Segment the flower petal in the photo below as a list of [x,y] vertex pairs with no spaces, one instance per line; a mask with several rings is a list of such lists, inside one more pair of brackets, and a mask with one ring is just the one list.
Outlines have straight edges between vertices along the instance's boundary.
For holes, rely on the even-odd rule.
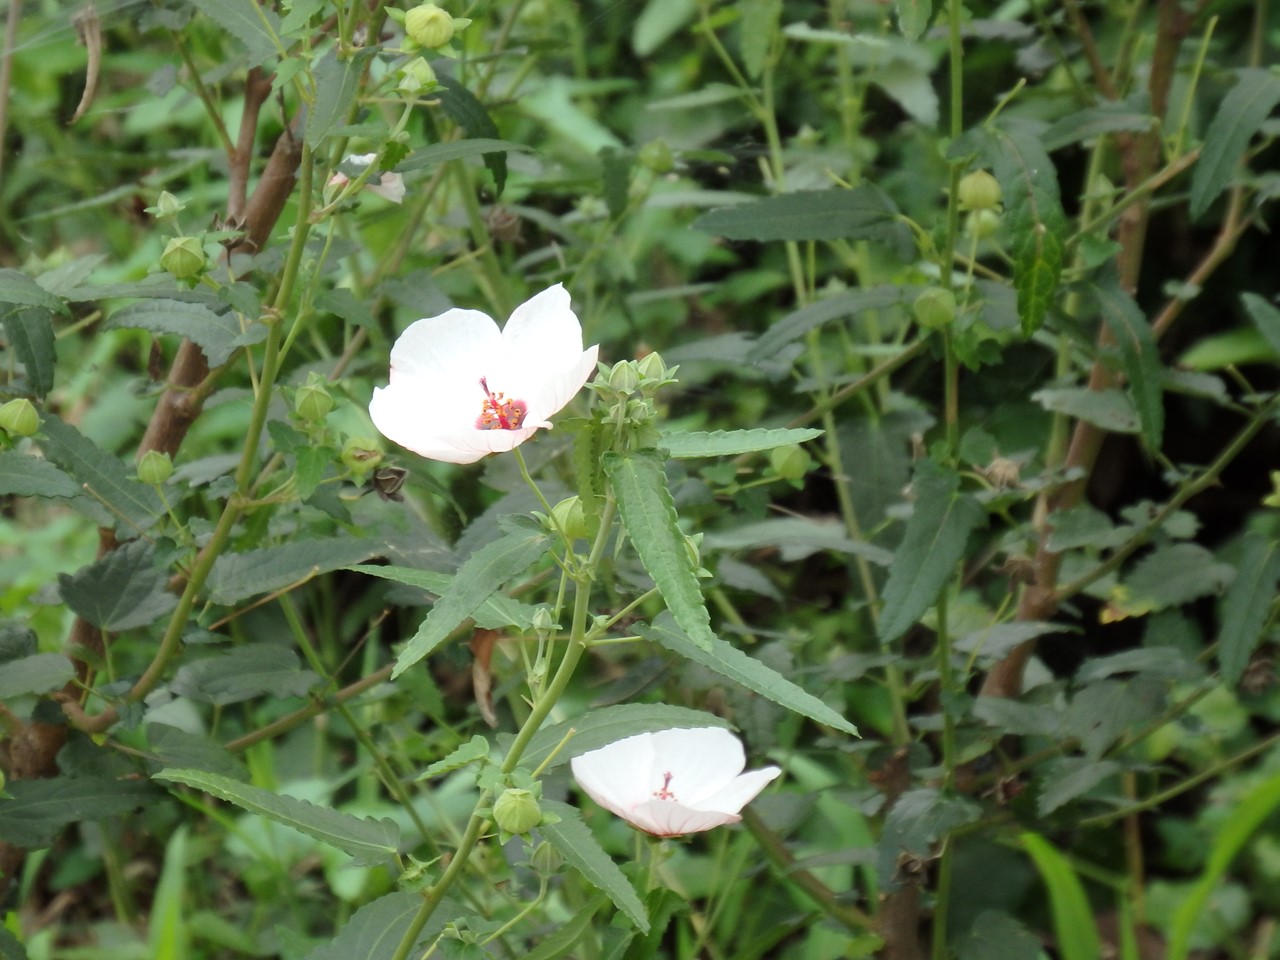
[[718,791],[697,801],[684,800],[698,810],[736,814],[782,772],[779,767],[771,766],[741,774]]
[[502,333],[508,355],[527,369],[563,371],[572,358],[580,354],[583,349],[581,324],[571,308],[570,296],[562,284],[555,284],[532,297],[514,310]]
[[399,204],[403,201],[406,191],[402,175],[397,173],[388,172],[382,174],[378,183],[366,182],[366,189],[373,193],[381,196],[391,202]]
[[616,741],[606,746],[575,757],[571,760],[571,769],[579,785],[603,806],[620,816],[627,818],[632,807],[651,798],[652,792],[651,780],[654,761],[651,734],[640,734]]
[[652,800],[636,807],[628,819],[643,830],[658,836],[672,836],[705,831],[725,824],[738,822],[742,818],[736,813],[696,810],[677,802]]
[[745,755],[741,741],[727,729],[715,727],[671,729],[654,733],[653,749],[660,772],[673,774],[669,787],[678,802],[698,806],[698,801],[717,792],[729,784],[745,767]]
[[419,378],[460,383],[474,376],[477,384],[487,360],[502,352],[502,339],[496,323],[481,311],[453,308],[438,316],[419,320],[409,326],[396,341],[391,352],[391,382],[401,378]]

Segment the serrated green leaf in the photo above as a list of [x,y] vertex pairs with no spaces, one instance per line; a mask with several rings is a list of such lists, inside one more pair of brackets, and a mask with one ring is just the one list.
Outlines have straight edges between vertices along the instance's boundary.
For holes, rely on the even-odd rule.
[[[578,717],[542,728],[530,741],[520,760],[523,766],[536,769],[550,758],[547,769],[552,769],[574,757],[635,734],[676,728],[727,727],[729,722],[713,714],[678,706],[663,704],[630,703],[607,706]],[[563,742],[564,747],[552,755]]]
[[[480,605],[470,616],[479,627],[486,629],[502,629],[514,627],[519,630],[527,630],[531,626],[533,614],[536,608],[500,593],[495,592]],[[393,565],[381,566],[356,564],[345,568],[427,591],[439,597],[448,593],[454,581],[454,575]]]
[[169,614],[177,606],[177,596],[168,590],[166,575],[154,565],[154,546],[144,540],[134,540],[106,554],[102,558],[70,575],[60,574],[58,578],[61,598],[77,614],[100,629],[117,632],[147,625]]
[[841,189],[798,191],[708,212],[692,223],[695,229],[734,240],[775,241],[838,240],[866,240],[885,243],[901,257],[909,256],[914,247],[912,235],[887,194],[877,188],[864,186],[848,190]]
[[47,498],[68,498],[77,496],[82,492],[80,487],[66,474],[48,461],[11,450],[0,451],[0,496],[35,496]]
[[1230,181],[1252,138],[1280,101],[1280,78],[1267,69],[1248,68],[1236,71],[1239,79],[1225,96],[1206,129],[1201,153],[1193,171],[1190,193],[1190,214],[1193,220],[1199,219]]
[[782,0],[739,0],[738,7],[741,14],[741,28],[738,33],[742,59],[748,77],[754,80],[759,78],[765,66],[770,48],[776,38],[782,11]]
[[338,48],[334,47],[315,65],[316,93],[315,103],[308,114],[304,132],[304,139],[313,149],[318,148],[333,128],[345,119],[369,60],[376,51],[372,48],[364,48],[343,59],[339,59]]
[[593,538],[599,527],[604,494],[605,481],[602,462],[608,440],[598,411],[593,418],[561,423],[561,427],[573,431],[572,463],[577,481],[577,488],[588,536]]
[[1126,593],[1119,605],[1136,613],[1144,613],[1180,605],[1210,594],[1221,592],[1231,580],[1233,572],[1229,565],[1219,562],[1212,552],[1196,543],[1177,543],[1159,547],[1142,558],[1124,578],[1123,582]]
[[0,701],[27,694],[42,694],[60,688],[75,676],[74,668],[66,656],[54,653],[38,653],[29,656],[5,662],[0,675]]
[[1223,683],[1232,688],[1238,683],[1254,651],[1263,639],[1263,632],[1280,578],[1280,545],[1273,539],[1257,531],[1250,531],[1244,537],[1240,561],[1235,576],[1222,602],[1217,648]]
[[964,798],[948,796],[933,788],[919,788],[902,793],[886,816],[881,838],[877,845],[876,863],[880,881],[884,889],[896,889],[902,883],[896,878],[903,854],[926,859],[932,855],[934,845],[948,836],[952,830],[977,820],[982,810],[974,803]]
[[393,679],[431,653],[456,628],[465,620],[472,617],[491,596],[510,580],[523,572],[547,551],[547,537],[526,530],[508,534],[481,547],[471,554],[458,570],[450,587],[433,606],[416,633],[407,643],[399,655],[392,675]]
[[532,152],[533,148],[523,144],[494,138],[482,137],[470,137],[462,140],[434,144],[415,150],[412,156],[398,164],[395,169],[400,172],[405,172],[441,164],[453,160],[459,160],[491,154],[504,154],[510,152]]
[[1144,133],[1151,130],[1156,124],[1156,118],[1151,114],[1149,93],[1142,91],[1122,101],[1106,102],[1071,113],[1054,122],[1043,134],[1041,139],[1046,150],[1051,152],[1080,141],[1114,133]]
[[1163,367],[1152,330],[1141,310],[1129,295],[1116,282],[1094,288],[1094,294],[1101,313],[1119,347],[1129,394],[1138,417],[1142,436],[1149,450],[1159,451],[1162,439],[1164,418],[1162,382]]
[[771,449],[781,446],[806,442],[822,435],[823,430],[808,428],[755,428],[727,431],[663,432],[658,443],[674,459],[726,456]]
[[897,285],[884,285],[876,287],[846,291],[817,301],[787,315],[772,325],[752,346],[748,354],[748,361],[755,363],[775,359],[781,348],[801,338],[811,330],[833,320],[851,316],[864,311],[887,309],[903,304],[908,296],[914,295],[914,288]]
[[[466,131],[470,138],[500,140],[500,132],[484,106],[472,93],[452,78],[442,75],[438,77],[439,87],[432,96],[439,100],[445,113]],[[495,150],[483,152],[484,163],[494,177],[496,197],[501,197],[507,177],[507,163],[505,150]]]
[[[303,960],[392,960],[399,945],[422,906],[422,894],[409,890],[385,895],[366,904],[354,913],[333,940],[309,952]],[[445,924],[462,914],[459,907],[445,897],[415,940],[410,950],[410,956],[419,957],[431,941],[438,937]]]
[[1085,387],[1064,388],[1046,388],[1033,393],[1031,398],[1049,412],[1060,413],[1090,422],[1109,432],[1118,433],[1137,433],[1141,426],[1129,397],[1122,391],[1112,388],[1096,390]]
[[837,520],[822,520],[805,517],[775,517],[731,529],[707,534],[705,541],[706,546],[726,550],[740,550],[766,546],[779,548],[783,562],[798,561],[821,551],[834,551],[859,556],[879,565],[887,566],[893,562],[893,553],[866,542],[851,540],[843,524]]
[[104,510],[99,511],[108,525],[117,522],[135,532],[145,532],[163,512],[164,508],[156,490],[131,478],[129,468],[118,458],[102,449],[60,419],[46,413],[42,421],[41,432],[44,439],[43,447],[48,458],[83,486]]
[[238,757],[220,743],[207,736],[188,732],[162,723],[148,723],[146,729],[149,751],[147,758],[152,773],[165,768],[197,769],[244,781],[249,779],[248,770]]
[[399,846],[400,832],[395,822],[387,818],[376,819],[349,815],[299,799],[277,794],[221,775],[193,769],[167,769],[153,775],[154,780],[183,784],[232,803],[245,810],[293,828],[321,842],[347,853],[354,858],[355,865],[375,865],[395,856]]
[[[0,304],[35,307],[69,316],[69,308],[62,298],[51,293],[40,285],[36,280],[18,270],[10,269],[0,269]],[[7,314],[8,310],[0,310],[0,315]]]
[[688,550],[667,485],[663,459],[655,450],[642,450],[625,454],[607,453],[604,458],[604,469],[613,487],[624,527],[644,567],[657,586],[668,608],[692,643],[709,651],[715,638],[697,577],[695,563]]
[[1252,293],[1244,293],[1241,298],[1244,306],[1254,324],[1273,351],[1280,355],[1280,309],[1262,297]]
[[1029,336],[1040,327],[1050,307],[1060,279],[1064,253],[1064,238],[1067,226],[1060,198],[1056,171],[1039,137],[1028,123],[1008,123],[1004,127],[990,131],[986,147],[993,173],[1001,185],[1006,211],[1005,219],[1014,261],[1014,283],[1018,298],[1018,311],[1024,333]]
[[1018,838],[1034,863],[1049,893],[1049,899],[1058,948],[1065,960],[1094,960],[1103,955],[1091,906],[1082,884],[1067,858],[1054,846],[1040,835],[1032,832],[1025,832]]
[[130,328],[147,330],[153,333],[172,334],[192,340],[201,349],[211,366],[221,366],[236,349],[249,341],[235,312],[219,312],[201,303],[158,298],[129,304],[114,312],[106,323],[108,329]]
[[308,25],[310,21],[325,5],[325,0],[293,0],[280,24],[279,31],[282,36],[286,36],[302,30]]
[[859,736],[857,728],[831,707],[776,671],[742,652],[724,640],[713,636],[709,650],[694,645],[665,613],[658,617],[650,628],[638,624],[634,629],[637,634],[717,673],[787,709],[854,736]]
[[25,848],[49,846],[67,825],[83,821],[94,821],[129,812],[158,798],[158,793],[149,783],[90,776],[81,777],[59,776],[48,779],[10,780],[5,787],[12,799],[0,799],[0,840]]
[[577,808],[561,802],[545,799],[540,802],[544,812],[553,814],[560,819],[555,823],[543,823],[537,829],[567,861],[598,889],[604,892],[619,909],[623,911],[642,932],[648,932],[649,922],[644,907],[634,889],[623,873],[604,851],[584,823]]
[[278,698],[304,697],[324,680],[312,671],[302,669],[298,655],[292,649],[276,643],[259,642],[236,648],[201,659],[187,662],[178,670],[170,684],[173,693],[198,701],[221,706],[266,696]]
[[429,765],[415,780],[421,781],[452,772],[475,762],[488,758],[490,754],[490,743],[482,736],[477,734],[451,752],[444,758]]
[[1037,936],[1008,914],[995,910],[984,910],[974,922],[969,932],[957,947],[958,960],[1036,960],[1043,956],[1041,940]]
[[31,392],[42,398],[53,388],[56,359],[55,336],[51,321],[51,312],[42,307],[25,307],[6,311],[0,307],[5,334],[18,359],[25,369]]
[[278,17],[272,9],[253,0],[187,0],[194,6],[246,46],[252,65],[260,65],[282,51],[278,34],[280,25]]
[[1047,816],[1078,797],[1086,793],[1110,777],[1120,772],[1121,766],[1114,761],[1071,756],[1058,758],[1045,764],[1042,772],[1040,788],[1037,800],[1037,809],[1040,816]]
[[274,591],[309,579],[317,575],[353,565],[385,553],[386,547],[381,541],[370,539],[335,539],[298,540],[247,552],[221,554],[215,563],[208,580],[208,589],[214,602],[229,605],[254,595]]
[[933,12],[931,0],[896,0],[895,5],[899,30],[907,40],[917,40],[927,28]]
[[924,460],[918,465],[914,481],[915,503],[901,543],[897,549],[882,596],[883,605],[878,627],[881,642],[886,645],[899,638],[924,615],[956,572],[971,532],[986,523],[986,513],[974,498],[959,491],[960,476],[928,460]]

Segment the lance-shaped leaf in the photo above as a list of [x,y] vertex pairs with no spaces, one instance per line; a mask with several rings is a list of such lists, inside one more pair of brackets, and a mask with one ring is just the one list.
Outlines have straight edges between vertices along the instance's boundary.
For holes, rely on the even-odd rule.
[[1065,960],[1092,960],[1103,955],[1099,940],[1092,907],[1079,877],[1065,855],[1041,835],[1026,831],[1018,838],[1036,866],[1049,893],[1049,901],[1058,944]]
[[446,143],[434,144],[415,150],[413,155],[398,164],[395,168],[399,173],[437,165],[453,160],[468,159],[495,153],[520,152],[531,152],[532,148],[523,144],[494,138],[470,137],[465,139]]
[[673,458],[680,459],[737,455],[743,453],[767,450],[786,445],[806,442],[820,436],[823,431],[811,428],[755,428],[727,431],[699,431],[662,433],[658,444]]
[[1276,354],[1280,356],[1280,309],[1265,299],[1253,293],[1244,293],[1241,297],[1242,302],[1251,319],[1267,344]]
[[203,303],[161,298],[132,303],[114,312],[107,323],[108,329],[135,328],[152,332],[172,334],[192,340],[201,349],[211,366],[218,366],[224,363],[239,346],[253,341],[266,332],[262,325],[243,332],[236,312],[230,311],[218,311]]
[[785,316],[772,325],[751,347],[747,358],[755,364],[776,358],[781,348],[801,338],[809,331],[833,320],[856,315],[861,312],[889,309],[901,305],[914,295],[916,288],[895,284],[888,284],[879,286],[842,292],[807,305]]
[[[45,289],[34,279],[18,270],[10,269],[0,269],[0,304],[37,307],[53,312],[69,315],[69,309],[62,299]],[[0,315],[7,314],[8,310],[0,309]]]
[[648,932],[649,922],[644,906],[631,883],[603,849],[582,820],[578,809],[561,802],[544,799],[540,804],[544,812],[553,814],[560,819],[555,823],[543,823],[537,829],[568,862],[596,887],[606,893],[618,908],[623,911],[642,932]]
[[387,860],[397,852],[400,837],[398,826],[389,818],[356,817],[300,799],[274,793],[218,774],[192,769],[167,769],[153,775],[153,779],[186,785],[232,803],[245,810],[293,828],[317,840],[350,854],[357,865],[373,865]]
[[14,309],[0,306],[5,334],[18,359],[25,369],[31,392],[42,398],[53,388],[56,358],[55,340],[50,311],[42,307],[25,307]]
[[709,651],[715,639],[696,573],[696,565],[678,525],[678,518],[667,486],[663,460],[656,450],[641,450],[626,454],[608,453],[604,460],[605,471],[614,489],[624,528],[631,539],[642,564],[658,588],[668,608],[681,628],[695,646]]
[[304,132],[304,140],[313,148],[319,147],[327,134],[346,117],[368,60],[375,53],[375,48],[364,48],[340,60],[336,46],[315,65],[316,91],[315,103],[308,115]]
[[[500,132],[481,101],[464,86],[445,74],[438,77],[439,87],[433,94],[433,98],[439,100],[441,107],[448,116],[464,129],[470,137],[496,140],[500,138]],[[483,161],[494,178],[496,196],[500,197],[505,187],[508,169],[505,150],[492,150],[483,153]]]
[[386,547],[382,542],[367,538],[335,539],[296,540],[258,550],[222,554],[215,563],[208,582],[213,601],[223,604],[231,604],[251,596],[276,590],[304,581],[316,575],[362,562],[385,552]]
[[45,452],[49,459],[81,484],[97,509],[90,511],[101,524],[110,525],[117,521],[134,531],[141,532],[149,528],[165,509],[155,490],[133,479],[129,468],[117,457],[103,450],[68,424],[46,412],[41,425]]
[[1201,154],[1193,172],[1190,194],[1190,215],[1197,220],[1228,184],[1250,141],[1280,100],[1280,78],[1267,69],[1250,68],[1238,70],[1239,81],[1226,95],[1206,129]]
[[62,598],[75,613],[99,628],[114,632],[145,626],[168,614],[176,607],[177,597],[167,589],[167,578],[154,562],[154,547],[146,541],[134,540],[108,553],[100,559],[70,575],[60,574],[58,579]]
[[1223,682],[1233,687],[1242,675],[1250,657],[1261,641],[1280,575],[1280,544],[1260,532],[1251,531],[1245,535],[1238,569],[1222,603],[1221,623],[1217,647]]
[[1116,282],[1094,288],[1094,294],[1101,313],[1119,347],[1129,394],[1138,417],[1143,438],[1151,451],[1160,450],[1164,418],[1162,387],[1163,368],[1151,326],[1133,299]]
[[280,24],[277,14],[268,5],[259,3],[254,0],[187,0],[246,46],[251,64],[260,65],[282,49],[278,36]]
[[929,460],[919,463],[914,481],[915,503],[901,543],[898,548],[882,595],[883,605],[879,622],[879,632],[882,643],[887,644],[902,636],[935,602],[963,556],[970,533],[986,521],[984,509],[974,498],[959,491],[961,477]]
[[[469,616],[483,629],[499,630],[513,627],[519,630],[529,629],[536,608],[500,593],[493,593]],[[380,566],[364,564],[356,564],[345,569],[363,573],[426,591],[439,597],[449,593],[455,580],[455,575],[395,565]]]

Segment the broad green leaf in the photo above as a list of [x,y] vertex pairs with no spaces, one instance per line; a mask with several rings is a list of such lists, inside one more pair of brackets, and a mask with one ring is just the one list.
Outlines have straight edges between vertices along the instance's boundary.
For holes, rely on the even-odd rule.
[[540,803],[544,812],[553,814],[560,819],[555,823],[543,823],[537,829],[565,859],[593,885],[607,895],[619,909],[623,911],[642,932],[648,932],[649,922],[644,907],[631,883],[600,846],[591,832],[583,822],[578,809],[562,802],[544,799]]
[[68,498],[78,496],[82,491],[72,479],[51,462],[11,450],[0,451],[0,496],[35,496],[49,498]]
[[[0,304],[37,307],[66,316],[70,316],[69,309],[62,299],[45,289],[34,279],[18,270],[10,269],[0,269]],[[0,315],[5,315],[11,311],[0,309]]]
[[369,539],[293,540],[279,545],[241,553],[225,553],[218,557],[208,580],[208,588],[214,602],[229,605],[254,595],[275,591],[307,580],[319,574],[350,566],[379,555],[387,549],[380,541]]
[[145,540],[133,540],[106,554],[102,558],[72,574],[60,574],[58,578],[61,598],[77,614],[95,626],[107,631],[116,632],[142,627],[168,615],[177,606],[177,596],[168,590],[167,577],[155,564],[154,547]]
[[1017,920],[1005,913],[995,910],[984,910],[975,920],[968,934],[957,946],[957,960],[1037,960],[1044,955],[1040,939]]
[[770,667],[740,651],[724,640],[713,636],[709,650],[692,643],[665,614],[659,616],[651,627],[637,625],[634,629],[637,634],[658,644],[733,681],[773,702],[822,724],[855,736],[859,735],[856,727],[831,707]]
[[156,273],[139,280],[97,284],[76,287],[66,293],[66,299],[71,302],[96,302],[119,299],[164,299],[200,303],[215,307],[221,303],[216,293],[204,287],[188,288],[180,285],[166,273]]
[[51,312],[42,307],[25,307],[12,310],[0,308],[5,334],[18,359],[24,367],[31,392],[43,399],[53,387],[56,361],[55,336],[51,321]]
[[960,476],[928,460],[918,464],[913,486],[915,498],[913,510],[894,558],[882,596],[883,605],[878,627],[881,643],[888,644],[902,636],[935,602],[948,581],[954,577],[971,532],[986,523],[986,513],[974,498],[959,491]]
[[1231,807],[1229,816],[1222,819],[1212,843],[1204,870],[1192,891],[1178,910],[1170,933],[1167,960],[1185,960],[1189,952],[1191,935],[1210,897],[1221,883],[1230,865],[1258,830],[1280,805],[1280,775],[1272,774]]
[[130,812],[157,799],[159,794],[149,783],[90,776],[81,777],[59,776],[48,779],[10,780],[5,787],[12,799],[0,799],[0,840],[22,847],[35,848],[50,845],[67,825],[83,821],[94,821]]
[[[469,90],[451,78],[442,75],[438,78],[440,86],[433,94],[433,98],[440,101],[441,107],[454,122],[464,128],[470,138],[500,140],[500,132],[484,106]],[[483,152],[484,163],[494,178],[496,196],[501,197],[507,177],[507,159],[504,149]]]
[[1183,604],[1207,595],[1222,592],[1231,580],[1234,571],[1229,565],[1219,562],[1209,550],[1195,543],[1177,543],[1159,547],[1143,557],[1123,579],[1123,586],[1114,590],[1110,601],[1117,612],[1134,616]]
[[1093,760],[1100,759],[1107,749],[1129,731],[1155,720],[1164,706],[1164,692],[1167,684],[1162,680],[1141,675],[1125,680],[1110,678],[1091,682],[1075,694],[1063,716],[1061,731],[1063,738],[1077,738],[1086,757]]
[[623,524],[644,567],[658,588],[669,610],[694,645],[709,651],[715,639],[696,574],[696,565],[678,525],[678,520],[666,481],[663,459],[655,450],[641,450],[625,454],[607,453],[604,459],[604,467],[615,492]]
[[238,757],[225,748],[221,743],[207,736],[188,732],[162,723],[147,723],[146,731],[149,748],[147,759],[151,773],[166,768],[197,769],[238,780],[249,780],[249,772]]
[[607,706],[578,717],[542,728],[534,735],[520,760],[522,766],[536,769],[550,758],[547,769],[552,769],[574,757],[635,734],[678,728],[727,727],[728,722],[714,714],[673,705],[661,704],[630,703]]
[[352,855],[355,865],[373,865],[387,860],[397,853],[400,837],[396,822],[386,818],[376,819],[352,816],[299,799],[274,793],[227,777],[192,769],[167,769],[152,776],[154,780],[182,784],[232,803],[245,810],[293,828],[317,840]]
[[313,149],[318,148],[331,130],[345,119],[369,60],[375,52],[375,48],[364,48],[343,59],[339,59],[336,45],[314,67],[316,82],[316,98],[313,106],[308,113],[304,133],[305,140]]
[[[308,953],[303,960],[392,960],[399,945],[422,906],[423,898],[421,892],[403,891],[385,895],[365,905],[355,912],[332,941]],[[429,942],[437,938],[445,924],[461,914],[460,907],[447,898],[442,900],[432,917],[418,935],[409,953],[411,957],[421,957]]]
[[981,809],[974,803],[964,798],[948,796],[933,788],[918,788],[902,793],[887,814],[881,838],[876,846],[876,864],[879,881],[884,889],[890,890],[899,887],[898,867],[904,855],[922,858],[932,857],[934,845],[948,836],[952,830],[977,820]]
[[1046,388],[1033,393],[1031,398],[1049,412],[1063,414],[1092,423],[1107,431],[1117,433],[1139,433],[1140,422],[1131,402],[1124,392],[1113,388],[1094,390],[1087,387],[1068,387],[1064,388]]
[[1051,530],[1048,540],[1048,549],[1059,553],[1067,550],[1088,547],[1096,550],[1109,549],[1124,543],[1135,531],[1130,527],[1115,525],[1107,515],[1087,504],[1083,504],[1064,511],[1058,511],[1050,519]]
[[1087,659],[1076,672],[1075,680],[1078,685],[1120,674],[1149,674],[1153,676],[1181,680],[1192,679],[1203,673],[1177,646],[1143,646],[1107,656]]
[[145,532],[165,510],[156,490],[131,478],[131,469],[118,458],[103,450],[72,427],[56,417],[45,413],[42,423],[43,447],[48,458],[83,486],[102,517],[98,522],[110,525],[117,523],[133,532]]
[[490,744],[483,736],[476,734],[468,741],[460,745],[444,758],[429,765],[416,779],[420,781],[443,775],[489,757],[490,753]]
[[704,542],[706,546],[724,550],[752,549],[766,546],[778,548],[784,562],[798,561],[820,551],[835,551],[862,557],[881,566],[887,566],[893,562],[893,553],[872,544],[850,539],[843,524],[836,520],[823,520],[805,517],[775,517],[732,529],[707,534]]
[[[527,630],[531,625],[535,608],[496,591],[482,603],[470,616],[479,627],[486,629],[502,629],[514,627],[519,630]],[[449,592],[454,581],[454,575],[394,565],[381,566],[358,564],[345,568],[424,590],[439,597]]]
[[1229,687],[1234,687],[1241,677],[1254,651],[1263,639],[1263,632],[1280,578],[1280,545],[1273,539],[1257,531],[1250,531],[1244,536],[1242,553],[1235,576],[1222,602],[1217,651],[1223,682]]
[[909,40],[917,40],[923,33],[927,27],[933,13],[932,0],[896,0],[895,7],[899,29],[905,38]]
[[1200,218],[1230,181],[1252,138],[1280,101],[1280,78],[1267,69],[1250,68],[1237,71],[1239,79],[1234,87],[1226,94],[1205,131],[1203,148],[1193,171],[1190,195],[1190,214],[1193,220]]
[[1037,808],[1040,816],[1047,816],[1119,772],[1121,768],[1116,761],[1069,756],[1051,760],[1042,768],[1039,794],[1037,800]]
[[1004,127],[988,131],[987,152],[994,174],[1001,186],[1006,209],[1005,221],[1010,251],[1014,258],[1014,283],[1018,296],[1018,312],[1024,332],[1029,336],[1040,327],[1051,305],[1061,274],[1067,225],[1060,198],[1055,167],[1036,133],[1029,123],[1007,123]]
[[1150,99],[1145,90],[1140,93],[1123,101],[1107,102],[1068,114],[1052,124],[1043,134],[1041,138],[1046,150],[1052,152],[1074,143],[1113,133],[1143,133],[1152,129],[1157,121],[1150,111]]
[[412,156],[403,161],[394,168],[398,171],[403,172],[439,165],[452,160],[469,159],[473,157],[512,152],[531,152],[533,148],[526,145],[500,139],[472,137],[456,141],[434,144],[415,150]]
[[1062,716],[1060,710],[1051,705],[1025,702],[994,696],[986,696],[975,699],[972,710],[975,717],[999,731],[1000,735],[1057,737],[1061,724]]
[[977,652],[984,658],[997,659],[1001,658],[1016,646],[1044,635],[1057,632],[1065,632],[1068,628],[1049,622],[1026,621],[999,624],[969,632],[956,638],[955,645],[956,649],[967,654]]
[[27,694],[42,694],[62,687],[75,676],[75,671],[69,659],[64,655],[53,653],[39,653],[5,662],[0,673],[0,701]]
[[192,340],[201,349],[211,366],[222,366],[237,348],[255,339],[256,334],[242,330],[237,314],[230,311],[219,312],[202,303],[159,298],[132,303],[117,310],[110,317],[106,326],[110,329],[132,328],[148,330],[153,333],[172,334]]
[[277,697],[304,697],[324,681],[315,672],[302,669],[298,654],[280,643],[258,642],[225,651],[202,659],[188,661],[177,671],[170,685],[174,693],[198,701],[221,706],[266,696]]
[[1280,309],[1264,298],[1252,293],[1243,293],[1241,299],[1245,308],[1257,329],[1275,353],[1280,355]]
[[221,27],[244,44],[248,51],[252,65],[260,65],[282,51],[278,35],[280,25],[278,17],[268,5],[252,0],[187,0],[194,6],[211,18]]
[[1139,420],[1142,436],[1149,450],[1160,450],[1164,421],[1162,385],[1163,366],[1150,325],[1133,299],[1116,282],[1094,288],[1094,294],[1102,315],[1119,347],[1130,397]]
[[543,556],[547,549],[547,538],[542,534],[521,530],[487,543],[471,554],[458,570],[450,587],[433,606],[415,634],[400,652],[392,675],[393,679],[427,656],[465,620],[472,617],[493,594]]
[[1103,955],[1094,920],[1094,915],[1080,879],[1065,856],[1047,840],[1038,834],[1028,831],[1020,835],[1020,842],[1036,866],[1048,891],[1057,946],[1064,960],[1095,960]]
[[783,6],[782,0],[739,0],[737,5],[741,15],[741,28],[738,33],[741,56],[748,76],[754,80],[759,78],[766,64],[770,48],[776,39]]
[[839,240],[866,240],[886,243],[900,256],[909,256],[914,247],[911,232],[884,191],[864,185],[850,190],[839,189],[798,191],[708,212],[694,221],[694,228],[733,240],[774,241]]
[[823,430],[808,428],[755,428],[726,431],[665,432],[660,436],[659,445],[674,459],[726,456],[771,449],[789,444],[802,443],[822,435]]
[[884,285],[870,288],[847,291],[819,300],[789,314],[772,325],[752,346],[747,358],[753,363],[774,358],[782,347],[799,339],[811,330],[833,320],[853,316],[861,312],[888,309],[902,305],[915,290],[910,287],[895,285]]

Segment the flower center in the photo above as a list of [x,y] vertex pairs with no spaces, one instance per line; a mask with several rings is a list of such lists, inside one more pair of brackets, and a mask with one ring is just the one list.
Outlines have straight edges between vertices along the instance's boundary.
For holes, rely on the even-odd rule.
[[662,788],[653,792],[653,797],[662,800],[676,800],[675,794],[668,789],[673,776],[672,772],[664,772],[664,780]]
[[476,421],[476,428],[483,430],[514,430],[519,429],[527,413],[527,405],[521,400],[507,400],[503,392],[491,392],[486,378],[482,377],[479,382],[485,395],[480,414]]

